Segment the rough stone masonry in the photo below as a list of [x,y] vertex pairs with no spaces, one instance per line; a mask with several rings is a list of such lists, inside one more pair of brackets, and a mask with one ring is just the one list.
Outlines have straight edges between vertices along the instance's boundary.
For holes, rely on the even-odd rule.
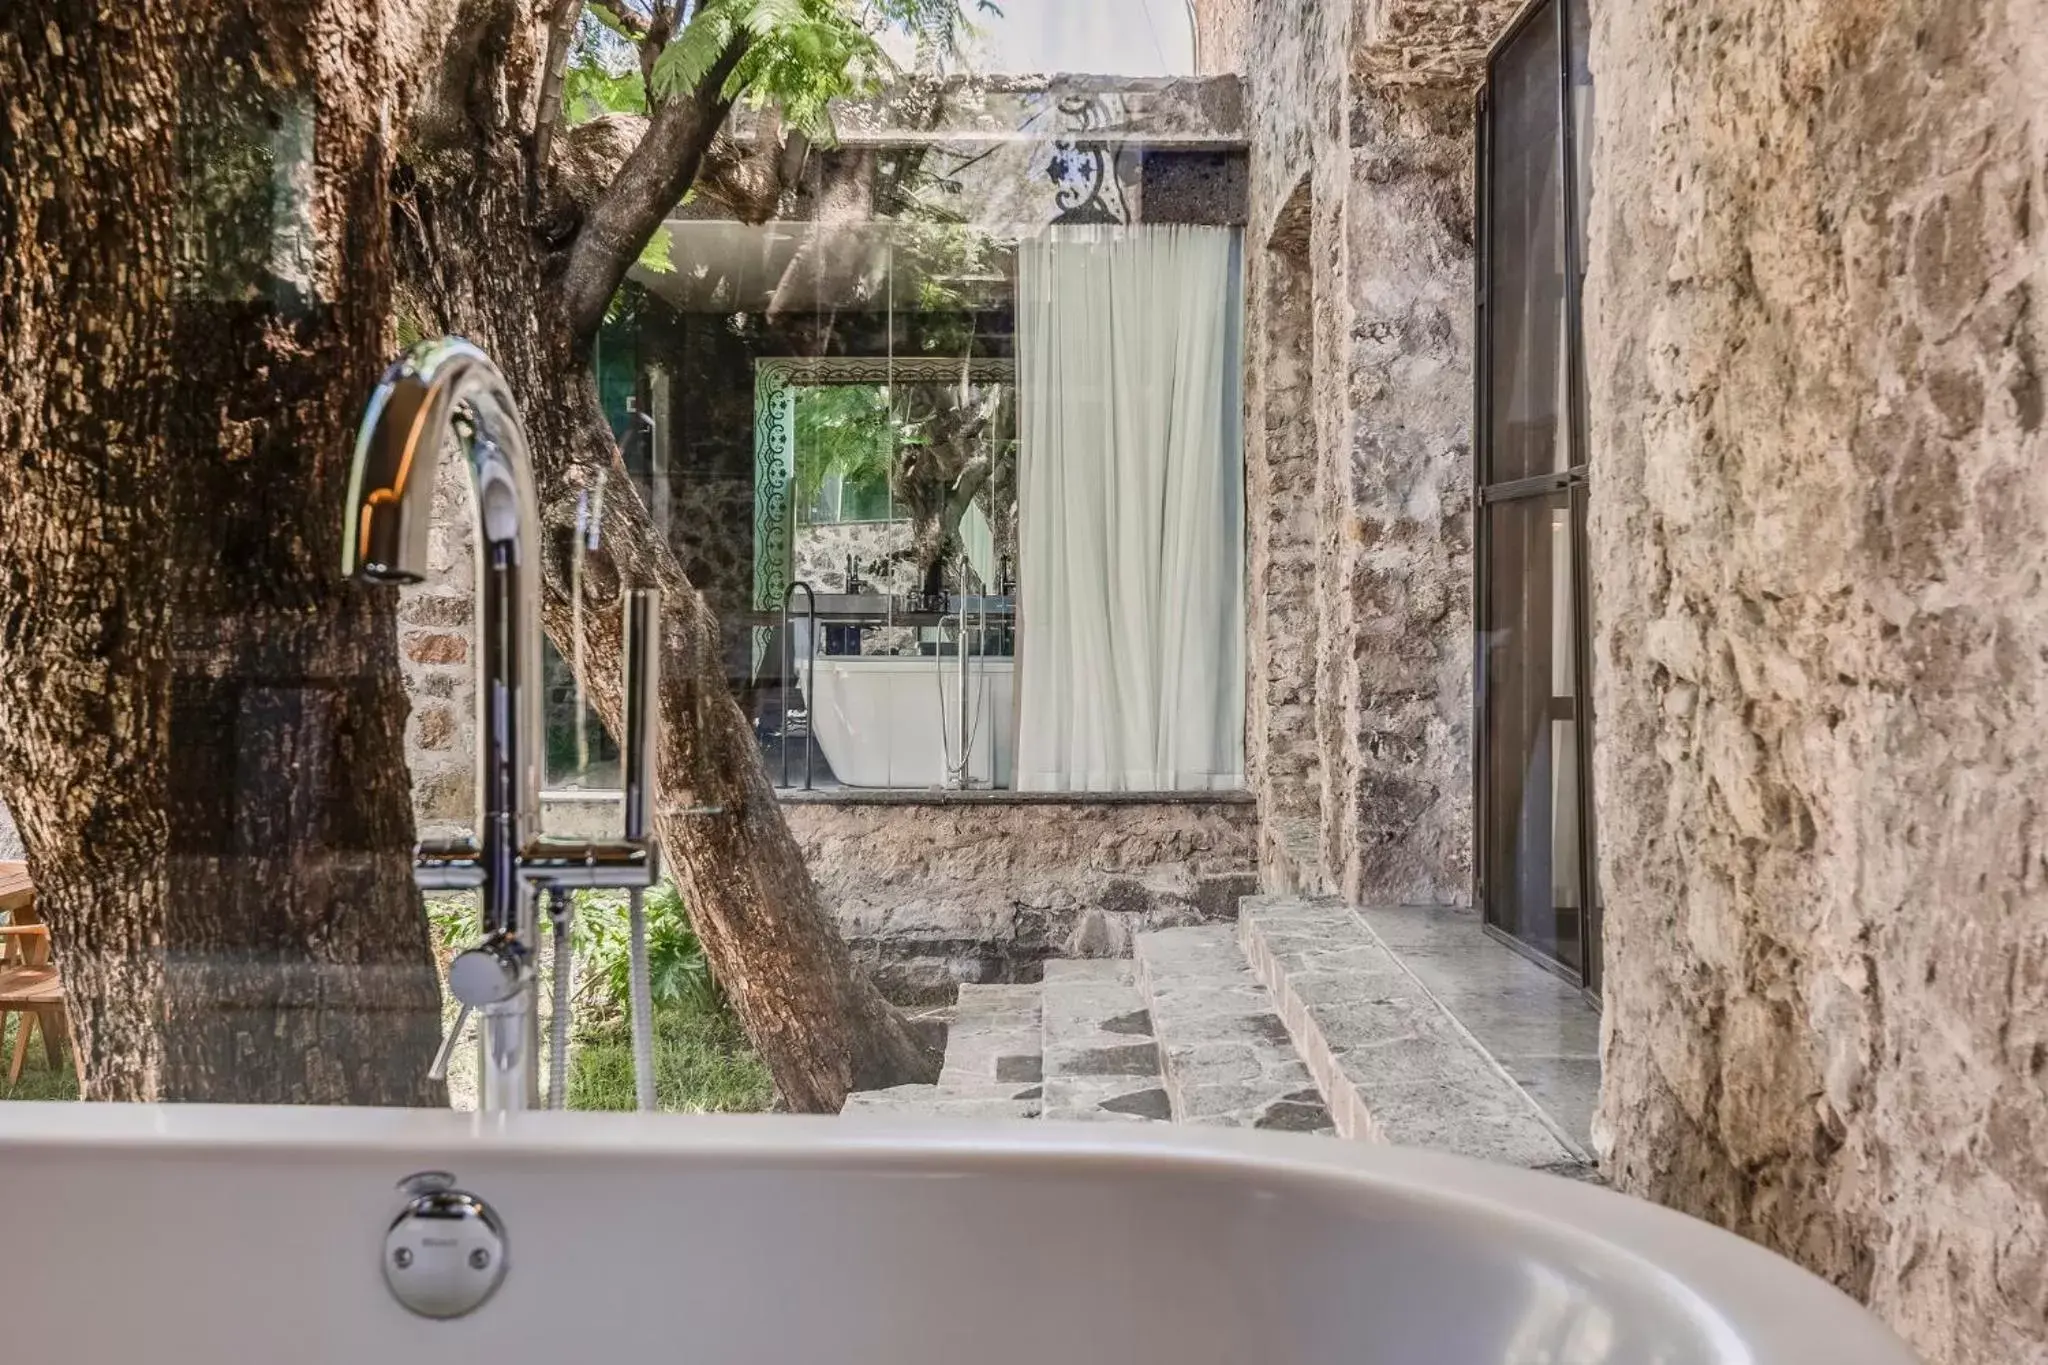
[[2048,572],[2043,305],[2048,299],[2048,0],[1651,0],[1593,6],[1596,110],[1587,323],[1593,419],[1591,565],[1596,601],[1597,794],[1606,918],[1604,1125],[1619,1186],[1720,1222],[1788,1253],[1866,1299],[1935,1362],[1962,1365],[2048,1361]]
[[[1616,1183],[1762,1239],[1859,1294],[1941,1365],[2048,1361],[2048,823],[2039,793],[2048,774],[2048,535],[2041,301],[2048,296],[2048,0],[1649,0],[1593,4],[1594,160],[1588,299],[1598,824],[1606,916],[1604,1141]],[[1356,896],[1457,881],[1448,803],[1404,863],[1343,829],[1367,752],[1407,759],[1409,780],[1433,782],[1466,695],[1447,667],[1439,729],[1362,726],[1353,702],[1387,683],[1370,651],[1332,661],[1325,640],[1349,641],[1369,615],[1345,597],[1373,501],[1343,457],[1413,380],[1408,358],[1462,367],[1469,336],[1432,349],[1429,326],[1378,336],[1369,314],[1425,321],[1363,244],[1389,233],[1397,263],[1453,281],[1469,267],[1453,202],[1434,236],[1419,223],[1366,223],[1449,184],[1429,91],[1476,78],[1475,58],[1516,7],[1437,0],[1196,0],[1204,69],[1244,72],[1253,117],[1248,485],[1253,492],[1253,749],[1268,878],[1278,850]],[[1396,574],[1386,594],[1414,627],[1431,572]],[[1396,456],[1443,439],[1395,429]],[[1460,650],[1455,606],[1434,637]],[[1448,535],[1445,571],[1465,572]]]
[[1238,0],[1206,0],[1195,7],[1204,69],[1244,74],[1252,168],[1248,260],[1247,474],[1251,578],[1248,766],[1261,811],[1261,872],[1272,889],[1329,888],[1360,902],[1470,904],[1472,879],[1471,714],[1471,85],[1487,40],[1515,7],[1511,0],[1445,5],[1309,0],[1257,9]]

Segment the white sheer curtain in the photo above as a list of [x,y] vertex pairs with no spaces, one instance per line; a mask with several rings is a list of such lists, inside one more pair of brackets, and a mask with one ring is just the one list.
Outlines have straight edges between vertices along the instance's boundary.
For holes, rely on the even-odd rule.
[[1018,318],[1020,591],[1016,784],[1019,789],[1090,791],[1209,789],[1243,785],[1244,601],[1239,258],[1235,232],[1225,228],[1162,227],[1057,229],[1020,245]]

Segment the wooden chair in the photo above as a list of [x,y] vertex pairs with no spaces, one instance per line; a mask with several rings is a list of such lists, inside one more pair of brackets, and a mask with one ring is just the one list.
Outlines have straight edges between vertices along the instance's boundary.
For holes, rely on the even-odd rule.
[[[29,877],[26,863],[19,861],[0,861],[0,916],[12,916],[11,922],[17,924],[36,923],[41,922],[34,909],[34,887]],[[9,945],[0,941],[0,965],[10,960]]]
[[[50,961],[49,929],[35,913],[33,888],[22,863],[0,863],[0,911],[8,914],[11,922],[0,926],[0,1028],[10,1013],[20,1015],[8,1073],[10,1087],[18,1082],[32,1034],[39,1028],[43,1035],[46,1058],[53,1069],[62,1065],[62,1048],[70,1039],[62,983],[57,969]],[[82,1060],[75,1045],[71,1047],[74,1069],[83,1086]]]

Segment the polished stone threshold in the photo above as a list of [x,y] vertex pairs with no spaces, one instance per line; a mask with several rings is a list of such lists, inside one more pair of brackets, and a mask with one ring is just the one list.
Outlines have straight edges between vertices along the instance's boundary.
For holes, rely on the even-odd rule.
[[[1366,915],[1334,899],[1259,895],[1241,902],[1239,931],[1245,957],[1277,1001],[1287,1031],[1326,1099],[1339,1136],[1446,1150],[1481,1160],[1577,1175],[1589,1169],[1587,1146],[1489,1051],[1394,947],[1373,928]],[[1477,935],[1478,942],[1533,973],[1540,970]],[[1476,984],[1475,995],[1499,984],[1498,980]],[[1396,930],[1413,927],[1399,919]]]
[[1252,793],[1243,789],[1217,790],[1105,792],[1065,792],[976,789],[971,790],[825,787],[809,790],[797,788],[776,790],[777,799],[786,804],[905,806],[1006,805],[1031,806],[1125,806],[1250,805],[1256,800]]
[[1591,1127],[1599,1093],[1599,1012],[1581,989],[1486,934],[1476,912],[1438,907],[1363,908],[1358,915],[1453,1018],[1584,1150],[1592,1151]]

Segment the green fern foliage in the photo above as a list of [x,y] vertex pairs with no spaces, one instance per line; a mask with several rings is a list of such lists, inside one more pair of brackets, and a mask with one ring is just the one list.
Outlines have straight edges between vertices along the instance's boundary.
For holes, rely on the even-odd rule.
[[895,28],[918,35],[921,41],[954,45],[967,25],[958,0],[883,0],[878,4],[857,6],[849,0],[704,0],[689,22],[663,52],[653,68],[652,85],[657,100],[688,94],[707,79],[734,41],[745,38],[746,50],[723,84],[723,97],[779,105],[785,124],[824,146],[834,140],[829,108],[832,99],[873,94],[896,69],[875,38],[884,29]]

